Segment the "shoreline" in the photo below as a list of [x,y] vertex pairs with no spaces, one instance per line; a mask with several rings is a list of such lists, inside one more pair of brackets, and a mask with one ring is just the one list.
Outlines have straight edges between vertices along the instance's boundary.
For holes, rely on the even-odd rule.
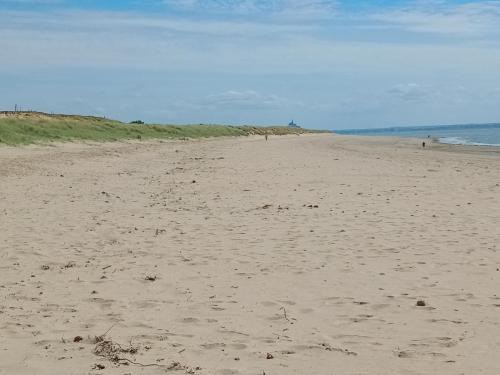
[[395,145],[405,144],[409,147],[421,147],[421,142],[426,142],[426,149],[430,149],[438,151],[454,152],[476,154],[494,155],[499,154],[500,156],[500,146],[484,145],[477,145],[455,144],[444,143],[435,138],[404,137],[400,136],[389,136],[367,135],[348,135],[333,133],[331,133],[338,137],[352,137],[352,139],[368,140],[373,139],[379,140],[372,143],[387,144],[393,143]]
[[[470,142],[468,143],[462,136],[456,135],[430,136],[430,134],[435,134],[435,132],[446,131],[452,132],[454,131],[471,130],[500,129],[500,123],[485,123],[481,124],[466,124],[444,125],[417,126],[393,127],[366,129],[353,129],[339,130],[337,134],[348,135],[373,136],[385,136],[409,138],[433,139],[441,143],[462,145],[469,146],[483,146],[500,147],[500,143]],[[449,139],[449,142],[441,142],[440,139]]]
[[437,142],[444,144],[455,145],[471,146],[486,147],[500,147],[500,144],[496,144],[480,143],[475,142],[467,143],[461,143],[457,142],[455,143],[449,142],[445,142],[440,139],[448,138],[450,137],[442,137],[437,139]]

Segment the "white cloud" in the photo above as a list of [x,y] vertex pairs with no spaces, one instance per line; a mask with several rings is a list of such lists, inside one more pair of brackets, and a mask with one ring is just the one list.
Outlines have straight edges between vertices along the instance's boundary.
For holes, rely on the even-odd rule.
[[330,17],[337,13],[337,0],[164,0],[164,4],[176,7],[180,9],[192,11],[209,11],[217,13],[230,13],[244,15],[257,14],[271,16],[269,15],[294,18],[319,18]]
[[387,92],[392,96],[405,101],[420,101],[425,100],[434,95],[436,95],[436,91],[435,91],[428,87],[425,87],[419,84],[413,83],[409,83],[405,84],[399,84],[394,86]]
[[485,36],[491,34],[499,34],[500,16],[500,1],[484,1],[476,3],[469,3],[451,6],[438,1],[434,6],[430,6],[427,2],[422,6],[376,13],[370,17],[374,20],[401,27],[411,32],[435,34],[462,37],[476,37]]
[[265,95],[255,91],[251,90],[238,91],[234,90],[230,90],[220,93],[210,95],[200,102],[200,104],[219,108],[230,107],[228,108],[270,109],[282,106],[285,102],[285,100],[275,95]]
[[398,43],[368,42],[360,40],[343,41],[323,37],[319,31],[306,25],[284,24],[267,24],[258,22],[216,21],[205,20],[175,19],[118,12],[74,12],[51,13],[0,12],[0,51],[10,51],[0,58],[0,70],[8,71],[13,67],[30,66],[39,68],[57,66],[132,67],[136,69],[155,69],[161,71],[185,71],[256,74],[316,74],[332,72],[376,72],[391,75],[403,75],[409,72],[424,74],[440,69],[450,74],[477,74],[478,70],[486,72],[497,70],[497,62],[500,58],[500,49],[474,45],[419,43]]

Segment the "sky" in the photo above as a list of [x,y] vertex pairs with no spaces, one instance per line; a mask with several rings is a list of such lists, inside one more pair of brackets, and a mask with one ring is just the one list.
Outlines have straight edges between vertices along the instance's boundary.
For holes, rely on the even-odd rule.
[[280,125],[293,120],[304,127],[322,129],[339,129],[469,123],[500,122],[500,1],[395,0],[90,0],[0,0],[0,110],[12,110],[16,104],[22,108],[49,112],[99,115],[124,121],[141,120],[151,123],[198,123]]

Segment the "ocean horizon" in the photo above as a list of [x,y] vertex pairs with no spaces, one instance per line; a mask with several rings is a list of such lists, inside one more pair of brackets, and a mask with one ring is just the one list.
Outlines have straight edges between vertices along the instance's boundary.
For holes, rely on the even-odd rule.
[[412,137],[421,138],[430,138],[446,144],[485,146],[495,146],[500,147],[500,123],[489,123],[487,124],[471,124],[449,125],[421,126],[395,127],[366,129],[356,129],[334,130],[333,133],[351,135],[384,136]]

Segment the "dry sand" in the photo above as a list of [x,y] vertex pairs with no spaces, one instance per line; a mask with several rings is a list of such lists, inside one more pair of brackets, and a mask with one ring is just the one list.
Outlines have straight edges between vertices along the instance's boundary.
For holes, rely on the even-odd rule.
[[[500,374],[500,328],[500,154],[432,144],[424,150],[413,140],[316,135],[306,136],[214,140],[179,142],[89,144],[0,148],[0,374],[160,374],[164,372],[202,374]],[[426,306],[415,306],[420,299]]]

